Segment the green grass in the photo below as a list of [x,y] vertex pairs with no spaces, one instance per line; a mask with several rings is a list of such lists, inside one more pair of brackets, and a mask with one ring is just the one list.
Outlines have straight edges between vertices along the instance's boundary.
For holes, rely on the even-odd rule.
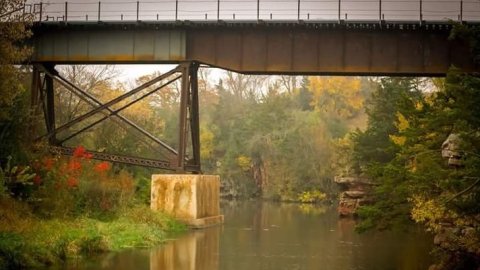
[[118,216],[107,221],[103,221],[82,216],[68,219],[41,219],[30,216],[19,221],[23,226],[15,226],[15,224],[6,225],[0,221],[0,269],[9,268],[39,267],[63,262],[69,258],[92,255],[103,252],[116,251],[128,248],[149,247],[163,243],[170,234],[185,231],[186,227],[163,214],[152,212],[147,206],[138,206],[122,211]]

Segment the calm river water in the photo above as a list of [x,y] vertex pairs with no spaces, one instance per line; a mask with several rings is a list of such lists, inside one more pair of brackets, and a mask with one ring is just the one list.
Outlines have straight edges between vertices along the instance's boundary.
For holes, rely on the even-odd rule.
[[222,270],[227,269],[254,270],[337,269],[341,270],[354,269],[380,270],[397,269],[427,269],[431,261],[429,253],[432,241],[429,236],[420,232],[390,232],[358,234],[353,231],[355,223],[351,220],[338,218],[334,207],[317,207],[306,205],[263,202],[230,202],[222,204],[222,211],[225,216],[225,225],[190,232],[163,246],[148,250],[134,250],[102,256],[94,260],[75,265],[73,269],[120,269],[179,270]]

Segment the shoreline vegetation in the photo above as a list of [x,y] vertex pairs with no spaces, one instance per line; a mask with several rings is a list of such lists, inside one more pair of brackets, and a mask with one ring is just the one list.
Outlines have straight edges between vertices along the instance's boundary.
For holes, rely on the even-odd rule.
[[[0,269],[12,269],[38,267],[53,265],[60,265],[72,259],[81,259],[101,253],[118,251],[131,248],[147,248],[166,242],[169,237],[185,231],[187,227],[164,214],[153,212],[146,206],[137,206],[123,211],[116,217],[106,220],[92,218],[84,215],[65,219],[56,218],[50,219],[44,219],[33,216],[20,202],[12,203],[2,198],[1,204],[1,212],[2,218],[0,236]],[[15,209],[4,208],[5,205],[9,205]]]
[[38,267],[61,264],[72,258],[80,258],[104,252],[116,251],[130,248],[149,247],[163,243],[167,240],[168,235],[186,231],[186,226],[163,213],[151,211],[148,205],[150,191],[148,179],[134,178],[131,174],[106,162],[99,162],[91,159],[91,154],[79,145],[71,157],[65,157],[42,154],[28,166],[12,166],[9,158],[5,168],[0,170],[0,269],[12,269]]

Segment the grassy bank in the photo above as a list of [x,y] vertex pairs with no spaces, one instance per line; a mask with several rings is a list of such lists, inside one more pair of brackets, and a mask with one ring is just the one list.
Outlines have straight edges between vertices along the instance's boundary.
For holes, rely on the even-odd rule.
[[[13,269],[29,267],[37,267],[61,263],[70,258],[76,258],[104,252],[115,251],[128,248],[147,247],[159,244],[165,241],[170,234],[184,231],[186,227],[163,214],[153,212],[145,206],[136,206],[124,211],[117,215],[106,220],[102,220],[80,216],[74,218],[58,219],[42,219],[29,214],[20,203],[14,203],[17,204],[9,209],[2,208],[0,222],[0,269]],[[3,207],[7,204],[3,202]]]
[[12,269],[38,267],[62,263],[70,258],[76,258],[106,252],[130,248],[154,246],[167,240],[167,235],[185,230],[186,227],[161,213],[151,211],[148,206],[148,200],[150,193],[149,179],[136,178],[129,172],[120,168],[113,168],[112,164],[92,160],[92,155],[82,147],[77,147],[72,157],[41,155],[32,159],[31,164],[12,166],[10,158],[0,171],[0,269]]

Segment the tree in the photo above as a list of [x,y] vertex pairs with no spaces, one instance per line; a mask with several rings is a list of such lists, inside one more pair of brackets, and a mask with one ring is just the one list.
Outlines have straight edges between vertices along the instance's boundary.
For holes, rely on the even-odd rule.
[[25,89],[22,84],[25,76],[20,67],[14,66],[24,62],[29,57],[31,50],[24,42],[31,34],[29,29],[31,18],[29,14],[23,15],[23,0],[5,0],[0,2],[0,143],[0,157],[1,161],[9,155],[17,156],[19,147],[19,139],[23,123],[27,123],[28,113],[25,102]]
[[[98,97],[106,103],[105,97],[110,96],[105,92],[109,89],[113,83],[113,79],[118,76],[118,72],[113,65],[65,65],[58,68],[59,71],[63,76],[67,80],[81,89]],[[91,107],[80,99],[70,91],[69,91],[62,86],[58,85],[55,92],[56,104],[57,104],[56,109],[59,117],[57,117],[58,122],[63,123],[67,122],[77,117],[82,114],[87,112]]]
[[[480,116],[479,101],[480,79],[462,73],[457,70],[452,69],[445,80],[427,84],[417,79],[383,79],[380,87],[373,96],[368,108],[369,122],[366,132],[356,132],[354,139],[354,156],[359,172],[370,177],[375,185],[372,204],[363,206],[358,211],[362,220],[358,228],[361,231],[372,228],[385,229],[396,227],[415,221],[424,225],[426,229],[436,234],[436,241],[447,256],[442,258],[441,269],[475,269],[479,266],[480,234],[478,234],[480,209],[480,167]],[[441,155],[442,144],[452,133],[461,138],[457,145],[461,158],[455,166],[450,165]],[[433,85],[440,86],[432,91],[421,91],[420,89]]]

